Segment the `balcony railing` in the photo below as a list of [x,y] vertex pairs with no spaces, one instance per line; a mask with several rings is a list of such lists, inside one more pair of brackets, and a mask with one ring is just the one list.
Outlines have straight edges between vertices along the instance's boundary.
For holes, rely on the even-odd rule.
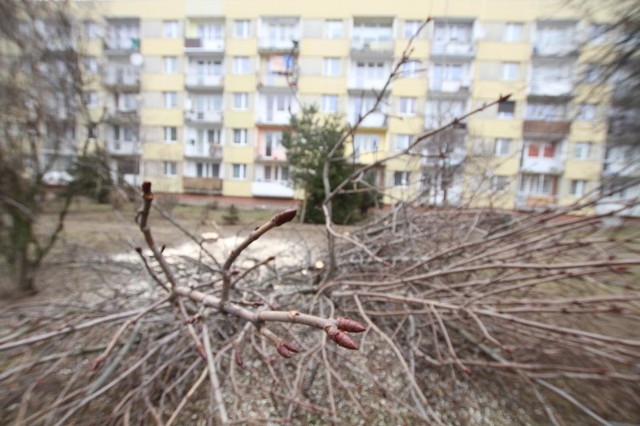
[[550,207],[554,207],[557,203],[557,199],[556,195],[546,195],[536,194],[522,193],[518,193],[516,197],[516,205],[518,208],[531,209],[540,209]]
[[578,44],[574,42],[565,42],[563,43],[556,43],[552,44],[548,43],[535,43],[533,50],[533,54],[536,56],[566,56],[574,54],[578,52]]
[[[286,125],[290,123],[291,114],[289,111],[260,111],[258,115],[258,122],[264,124],[271,124]],[[292,111],[293,115],[296,111]]]
[[474,44],[470,41],[434,41],[431,49],[431,53],[437,55],[465,56],[471,56],[475,55],[475,51]]
[[384,86],[387,81],[387,78],[365,78],[351,77],[348,81],[348,88],[352,90],[381,90]]
[[225,43],[224,39],[213,39],[191,38],[186,38],[184,43],[185,53],[220,53],[224,52],[225,48]]
[[189,143],[185,146],[184,157],[218,158],[222,158],[222,146],[214,144],[206,144],[198,145]]
[[287,198],[293,198],[294,194],[294,189],[290,186],[288,182],[284,181],[256,181],[252,183],[252,195],[260,197]]
[[140,122],[140,117],[138,113],[137,109],[130,109],[110,108],[107,112],[105,119],[105,121],[109,123],[124,124],[135,124]]
[[566,120],[550,121],[525,119],[523,127],[523,133],[530,137],[546,137],[561,138],[569,134],[571,126],[571,121]]
[[103,75],[103,84],[108,87],[116,87],[126,89],[139,90],[140,84],[140,73],[138,68],[130,67],[124,67],[122,68],[113,68],[107,69]]
[[115,155],[140,155],[142,151],[140,141],[124,141],[117,139],[109,139],[107,142],[107,149],[110,154]]
[[529,157],[525,155],[523,157],[521,170],[525,172],[548,174],[559,174],[563,172],[564,168],[564,161],[558,156],[550,158],[538,157]]
[[259,75],[259,85],[266,87],[272,87],[287,88],[291,86],[289,79],[284,75],[266,72]]
[[221,75],[207,75],[191,73],[187,73],[185,77],[185,86],[189,88],[196,88],[198,87],[205,88],[222,87],[225,78]]
[[140,49],[140,38],[110,38],[105,40],[103,46],[106,53],[127,53],[138,52]]
[[372,55],[382,55],[389,56],[393,54],[394,48],[394,41],[390,39],[388,40],[377,40],[357,39],[353,39],[351,44],[351,48],[352,54]]
[[199,123],[222,123],[222,111],[185,111],[185,120],[190,122]]
[[435,92],[454,93],[464,91],[468,91],[471,83],[467,80],[436,80],[431,82],[430,89]]
[[222,190],[222,179],[218,178],[189,177],[185,176],[183,179],[183,190],[186,192],[205,193],[209,194],[214,193],[220,193]]
[[[388,122],[386,114],[379,112],[375,112],[370,114],[364,119],[360,125],[362,127],[379,128],[383,128],[387,127]],[[349,116],[349,124],[354,126],[359,118],[360,114],[358,113],[350,113]]]
[[258,49],[261,51],[290,51],[294,49],[294,45],[293,40],[272,39],[264,38],[259,38]]
[[570,79],[552,80],[534,80],[529,83],[528,90],[529,95],[548,96],[566,96],[571,94],[573,86]]

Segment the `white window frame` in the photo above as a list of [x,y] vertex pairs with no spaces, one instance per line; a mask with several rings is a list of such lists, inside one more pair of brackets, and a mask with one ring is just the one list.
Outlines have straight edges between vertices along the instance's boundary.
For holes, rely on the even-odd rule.
[[584,195],[586,191],[587,181],[585,180],[579,180],[581,179],[575,180],[575,179],[570,181],[570,195],[572,196],[579,197],[584,196]]
[[591,159],[593,147],[593,144],[590,142],[576,142],[574,146],[574,159],[579,160],[587,160]]
[[398,151],[402,151],[406,150],[410,146],[413,136],[410,134],[396,134],[395,141],[395,150]]
[[177,92],[173,91],[164,91],[163,94],[164,100],[164,104],[165,108],[178,108]]
[[85,98],[86,106],[90,108],[94,108],[98,106],[99,106],[99,96],[97,91],[89,91],[85,92]]
[[402,78],[415,78],[419,77],[420,71],[421,71],[419,65],[421,65],[421,62],[414,60],[408,60],[407,62],[403,63],[401,67],[400,72]]
[[247,178],[247,164],[241,163],[233,163],[231,166],[232,170],[231,177],[235,180],[246,180]]
[[325,57],[323,64],[323,75],[329,77],[335,77],[341,75],[341,57]]
[[241,75],[245,75],[250,73],[250,57],[246,56],[235,56],[233,59],[233,73]]
[[243,146],[248,144],[248,129],[235,128],[233,129],[232,138],[232,143],[235,145],[241,145]]
[[403,24],[403,31],[402,35],[404,39],[409,39],[415,35],[418,39],[420,36],[420,34],[417,35],[416,34],[421,25],[422,25],[423,21],[417,20],[405,20]]
[[325,33],[325,38],[330,39],[339,39],[344,38],[344,20],[328,19],[325,22],[325,28],[324,35]]
[[417,97],[400,97],[398,103],[398,113],[401,115],[406,115],[408,116],[417,114]]
[[177,74],[178,72],[178,60],[177,56],[164,56],[163,59],[163,69],[165,74]]
[[177,127],[175,126],[164,126],[163,128],[164,138],[164,142],[167,143],[173,143],[177,142]]
[[501,156],[499,157],[509,156],[511,152],[511,147],[512,139],[504,138],[496,138],[495,141],[494,152],[494,156]]
[[361,133],[354,135],[354,150],[359,153],[364,152],[379,152],[381,144],[380,134],[367,134]]
[[502,81],[515,81],[519,80],[520,75],[520,67],[518,62],[502,62]]
[[591,122],[596,120],[597,114],[597,104],[583,103],[584,104],[579,104],[578,108],[578,112],[575,118],[580,121],[587,121]]
[[177,176],[177,162],[173,161],[165,161],[163,162],[164,166],[164,176],[171,177]]
[[237,92],[233,94],[233,105],[234,109],[239,110],[246,110],[249,108],[248,103],[249,103],[248,99],[249,97],[247,92]]
[[[393,186],[396,187],[408,187],[410,182],[410,172],[408,171],[395,171],[393,175]],[[400,179],[397,178],[399,177]]]
[[250,30],[251,20],[242,19],[240,20],[234,20],[234,37],[241,39],[246,39],[250,37]]
[[163,38],[168,39],[175,39],[179,38],[179,24],[178,20],[164,20],[163,23]]
[[338,113],[339,95],[333,95],[329,94],[327,95],[322,95],[322,112],[329,113]]
[[[511,119],[515,118],[515,115],[516,105],[515,101],[506,101],[506,102],[498,104],[498,112],[497,114],[498,118],[505,119]],[[500,106],[503,105],[513,105],[513,112],[500,111]]]
[[504,36],[504,42],[519,42],[523,41],[524,27],[523,23],[510,22],[506,24]]

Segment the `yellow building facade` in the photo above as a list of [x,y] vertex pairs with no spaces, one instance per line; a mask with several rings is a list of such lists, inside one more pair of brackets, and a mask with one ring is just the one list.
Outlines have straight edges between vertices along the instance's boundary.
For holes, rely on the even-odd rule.
[[[115,177],[134,184],[151,179],[158,191],[238,197],[293,199],[295,192],[289,181],[290,169],[279,141],[290,117],[305,104],[315,103],[322,113],[341,113],[348,124],[354,124],[382,92],[380,109],[364,119],[346,150],[355,163],[368,164],[409,147],[416,136],[474,110],[483,109],[436,138],[427,139],[409,156],[400,156],[373,170],[376,184],[383,186],[386,204],[418,196],[425,205],[466,201],[472,193],[478,201],[506,208],[533,208],[570,203],[599,186],[607,132],[606,118],[609,95],[607,88],[590,84],[586,71],[596,66],[603,41],[588,41],[602,22],[587,22],[578,12],[567,9],[565,2],[536,0],[405,0],[381,2],[326,0],[322,2],[233,0],[118,0],[75,1],[84,18],[88,66],[99,70],[98,98],[107,113],[100,135],[109,153]],[[381,88],[419,28],[407,63],[383,94]],[[505,93],[511,95],[507,103],[481,108]]]

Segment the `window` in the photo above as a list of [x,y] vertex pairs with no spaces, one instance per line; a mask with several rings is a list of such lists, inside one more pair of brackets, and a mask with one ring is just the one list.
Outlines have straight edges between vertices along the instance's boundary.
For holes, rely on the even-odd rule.
[[247,129],[233,129],[233,143],[235,144],[242,145],[246,145],[248,140],[247,136],[248,132]]
[[238,56],[233,58],[233,69],[234,73],[239,74],[248,74],[250,71],[249,61],[249,57],[242,56]]
[[409,134],[397,134],[396,137],[396,142],[395,147],[397,151],[401,151],[406,150],[409,146],[411,142],[412,136]]
[[503,62],[502,67],[502,79],[506,81],[514,81],[519,79],[519,63],[515,62]]
[[587,160],[591,158],[591,150],[592,144],[588,142],[576,142],[574,146],[574,158],[581,160]]
[[133,129],[129,127],[124,127],[123,129],[122,127],[123,135],[123,140],[129,142],[133,142],[135,139],[135,137]]
[[220,167],[219,163],[196,162],[196,177],[207,178],[219,178]]
[[90,108],[97,107],[99,103],[98,93],[95,91],[87,91],[89,92],[85,92],[85,98],[86,106]]
[[591,44],[597,45],[605,43],[607,37],[607,33],[609,29],[606,24],[592,24],[589,30],[589,34],[588,41]]
[[336,113],[338,110],[338,96],[336,95],[323,95],[322,98],[322,112],[332,113]]
[[164,164],[164,175],[167,176],[176,176],[177,174],[177,163],[172,161],[165,161]]
[[526,156],[530,158],[554,158],[555,154],[556,143],[552,142],[526,142],[526,148],[527,146]]
[[179,37],[178,30],[178,21],[176,20],[171,20],[167,21],[163,21],[163,34],[164,38],[174,39]]
[[98,24],[94,21],[84,21],[84,34],[87,39],[95,39],[100,37],[100,33]]
[[584,180],[571,180],[571,183],[570,194],[574,196],[583,196],[585,193],[586,185],[586,181]]
[[224,36],[222,24],[216,23],[202,23],[197,25],[197,34],[199,39],[206,40],[223,40]]
[[164,92],[164,102],[165,108],[176,108],[177,106],[177,92]]
[[340,58],[324,58],[324,76],[339,76],[341,72],[341,62]]
[[596,104],[580,104],[578,108],[577,120],[584,121],[594,121],[596,118]]
[[354,150],[359,153],[360,152],[375,152],[379,150],[380,142],[380,136],[376,134],[356,134],[354,137]]
[[410,60],[402,64],[400,72],[402,77],[409,78],[413,78],[417,77],[420,72],[420,62],[415,60]]
[[234,23],[234,34],[236,38],[245,38],[243,39],[249,38],[250,32],[250,21],[248,20],[236,20]]
[[249,109],[248,108],[248,93],[234,93],[234,98],[233,96],[234,102],[234,109],[243,110]]
[[86,128],[87,132],[87,138],[90,139],[94,139],[98,138],[98,127],[96,123],[89,123]]
[[410,172],[404,171],[395,171],[393,177],[394,175],[394,186],[408,186],[410,176]]
[[93,56],[88,56],[84,58],[84,65],[85,71],[89,72],[90,73],[97,73],[99,67],[97,58]]
[[177,73],[177,57],[173,56],[166,56],[163,58],[164,66],[164,73],[167,74],[173,74]]
[[515,112],[515,102],[513,101],[507,101],[499,103],[498,108],[498,117],[501,118],[507,119],[514,118]]
[[207,129],[207,140],[209,144],[216,145],[220,145],[222,142],[222,130],[220,129]]
[[242,180],[246,179],[247,165],[245,164],[232,164],[232,177],[233,179]]
[[544,120],[548,121],[553,120],[563,120],[566,116],[566,104],[531,102],[527,104],[526,114],[526,118],[532,120]]
[[413,97],[400,97],[399,102],[399,114],[408,115],[413,115],[416,113],[417,103],[417,98]]
[[511,146],[511,139],[509,139],[499,138],[495,140],[494,155],[497,156],[507,156],[510,154]]
[[555,176],[544,174],[523,174],[520,184],[520,192],[527,194],[551,195],[555,194],[557,181]]
[[404,22],[403,33],[403,38],[408,39],[409,39],[414,36],[418,37],[417,33],[422,23],[421,21],[417,20],[408,20]]
[[434,64],[432,68],[431,79],[431,90],[454,91],[458,91],[463,82],[463,66],[460,64]]
[[509,186],[510,180],[508,176],[492,176],[491,179],[490,183],[490,187],[492,191],[503,191],[507,190]]
[[325,20],[325,37],[329,39],[338,39],[344,37],[344,25],[342,20]]
[[173,126],[166,126],[162,129],[164,129],[164,141],[168,143],[175,142],[177,141],[177,127]]
[[522,41],[523,29],[523,23],[507,23],[507,24],[504,36],[504,40],[507,42],[518,42]]

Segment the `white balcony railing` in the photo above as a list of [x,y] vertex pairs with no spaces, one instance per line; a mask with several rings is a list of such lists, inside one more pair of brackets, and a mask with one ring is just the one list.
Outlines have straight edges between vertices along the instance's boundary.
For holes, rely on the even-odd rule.
[[568,55],[578,50],[578,44],[574,42],[567,42],[563,43],[536,43],[534,46],[534,54],[541,56],[563,56]]
[[522,170],[526,172],[548,174],[560,174],[564,169],[564,161],[558,156],[552,158],[536,157],[532,157],[524,156],[522,163]]
[[110,139],[107,143],[107,148],[110,154],[123,155],[138,155],[142,153],[140,141],[124,141],[116,139]]
[[124,37],[120,38],[110,38],[106,39],[104,43],[104,47],[107,51],[112,50],[123,50],[138,51],[140,48],[140,38],[129,38]]
[[[287,111],[260,111],[258,116],[258,120],[260,123],[277,124],[281,124],[285,125],[290,123],[291,112]],[[295,110],[291,113],[295,114]]]
[[572,90],[572,83],[570,79],[563,79],[561,80],[532,80],[529,84],[529,94],[533,95],[550,96],[560,96],[569,95]]
[[218,123],[222,122],[222,111],[185,111],[185,119],[189,121],[195,122],[212,123]]
[[185,77],[185,85],[189,87],[215,87],[222,86],[224,80],[222,75],[207,75],[191,73],[187,73]]
[[292,40],[272,39],[264,38],[260,38],[258,45],[259,49],[264,50],[289,50],[293,49],[294,45]]
[[184,157],[220,158],[222,157],[222,146],[215,144],[209,144],[205,143],[200,145],[190,142],[185,145]]
[[468,89],[470,85],[469,81],[465,80],[437,80],[432,82],[431,86],[430,84],[430,89],[434,91],[452,93],[458,92],[462,90]]
[[138,86],[140,83],[140,73],[138,68],[134,67],[114,67],[106,70],[103,76],[103,84],[111,86],[115,85],[124,86]]
[[366,78],[350,77],[348,83],[349,89],[368,90],[374,89],[381,90],[384,86],[387,80],[386,78]]
[[191,38],[187,38],[184,45],[186,53],[195,53],[200,52],[219,53],[224,52],[225,48],[225,43],[224,39],[213,39]]
[[285,181],[253,181],[252,184],[252,195],[255,196],[267,197],[286,198],[293,198],[294,194],[293,188]]
[[379,40],[357,39],[353,39],[351,45],[351,49],[355,51],[359,51],[365,53],[367,52],[380,53],[392,52],[394,48],[394,40]]
[[[387,126],[387,116],[383,113],[379,112],[375,112],[367,116],[360,125],[362,127],[372,127],[379,128]],[[359,113],[352,112],[349,116],[349,125],[355,125],[359,117]]]
[[474,48],[474,44],[470,41],[465,42],[457,41],[435,41],[432,45],[432,54],[438,54],[462,56],[467,56],[474,55],[475,51]]

